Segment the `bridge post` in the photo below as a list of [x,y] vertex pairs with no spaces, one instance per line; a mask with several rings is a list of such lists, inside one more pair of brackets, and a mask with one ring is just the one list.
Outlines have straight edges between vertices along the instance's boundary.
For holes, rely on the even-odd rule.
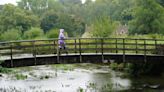
[[138,52],[138,43],[137,39],[135,39],[136,47],[136,55]]
[[125,39],[123,37],[123,62],[125,62]]
[[82,57],[81,52],[82,54],[81,49],[81,39],[79,37],[79,50],[80,58],[80,62],[82,62]]
[[118,46],[117,42],[118,44],[118,40],[117,37],[115,42],[116,46],[116,53],[118,53]]
[[146,40],[144,38],[144,62],[147,62],[147,58],[146,55],[147,51],[146,46]]
[[10,53],[11,63],[11,67],[13,67],[13,52],[12,47],[13,49],[12,43],[10,43]]
[[56,44],[54,39],[53,41],[54,47],[53,45],[54,48],[54,52],[52,53],[56,54],[54,53],[58,54],[55,52],[56,50]]
[[101,50],[102,58],[102,62],[104,62],[104,49],[103,45],[104,41],[102,37],[101,42]]
[[[157,40],[155,38],[155,50],[157,51]],[[157,54],[158,52],[154,52]]]
[[36,66],[36,60],[37,62],[36,57],[36,50],[35,41],[32,41],[33,47],[33,53],[35,64]]
[[95,38],[96,45],[95,49],[96,47],[96,55],[98,53],[97,48],[98,43],[97,42],[97,38]]
[[58,39],[57,41],[57,53],[56,51],[57,55],[57,63],[60,63],[60,57],[58,56],[60,55],[59,51],[60,53],[59,48]]
[[76,48],[77,50],[77,43],[75,38],[75,53],[77,53]]

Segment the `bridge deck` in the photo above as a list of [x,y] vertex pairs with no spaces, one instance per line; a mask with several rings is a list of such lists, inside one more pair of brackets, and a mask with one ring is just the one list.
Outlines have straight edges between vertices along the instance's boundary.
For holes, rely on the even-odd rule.
[[[117,62],[163,62],[164,60],[164,40],[162,39],[140,39],[120,38],[72,38],[68,39],[65,39],[65,41],[67,46],[68,56],[67,54],[63,54],[59,55],[59,53],[64,53],[64,51],[63,51],[58,48],[59,47],[58,40],[60,39],[40,40],[21,41],[7,42],[0,42],[0,61],[5,61],[2,65],[9,67],[23,66],[30,65],[50,64],[57,63],[81,63],[85,62],[96,63],[106,61],[110,62],[109,61],[113,60]],[[58,53],[56,54],[50,54],[52,53]],[[28,53],[30,54],[25,54]]]
[[113,61],[118,63],[123,62],[123,60],[124,58],[126,62],[131,63],[143,63],[145,62],[145,58],[149,63],[156,63],[163,62],[164,60],[164,56],[162,55],[154,55],[150,54],[145,56],[146,55],[140,54],[127,54],[124,56],[123,54],[119,53],[104,53],[103,55],[100,53],[82,53],[81,55],[71,53],[73,54],[63,54],[59,56],[55,54],[45,55],[37,55],[36,58],[34,56],[14,57],[11,63],[11,59],[2,59],[6,62],[2,63],[2,66],[9,67],[13,67],[28,66],[39,65],[52,64],[56,64],[63,63],[61,64],[68,63],[101,63],[106,62],[110,63],[112,61],[113,63]]
[[[19,55],[14,55],[12,59],[19,59],[32,58],[36,58],[31,54],[20,54],[22,55],[17,54]],[[49,54],[47,55],[36,55],[37,58],[44,57],[56,57],[59,55],[55,54]],[[72,53],[68,54],[62,54],[58,56],[63,56],[61,57],[66,56],[80,56],[80,54],[78,53]],[[103,53],[104,56],[109,55],[109,56],[114,55],[119,56],[124,54],[122,53]],[[88,55],[88,56],[91,55],[102,55],[102,53],[81,53],[82,57],[84,54],[85,56]],[[144,56],[144,54],[138,54],[130,53],[126,53],[125,56]],[[1,56],[0,59],[1,61],[10,60],[11,60],[10,56]],[[148,56],[157,57],[161,57],[164,56],[164,55],[149,54],[145,55]]]

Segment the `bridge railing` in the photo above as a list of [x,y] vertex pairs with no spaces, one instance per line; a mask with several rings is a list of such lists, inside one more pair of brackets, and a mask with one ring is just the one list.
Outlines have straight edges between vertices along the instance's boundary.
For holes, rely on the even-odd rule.
[[[145,58],[147,54],[152,54],[156,55],[161,53],[158,52],[164,52],[162,47],[164,43],[164,40],[158,39],[141,39],[121,38],[69,38],[65,40],[68,54],[79,54],[80,56],[86,53],[102,54],[102,58],[105,53],[123,54],[124,57],[127,54],[141,54],[145,55]],[[34,57],[35,60],[37,56],[42,55],[55,55],[59,56],[63,54],[65,54],[65,50],[59,50],[58,45],[58,39],[50,39],[48,40],[30,40],[18,41],[4,42],[0,42],[0,57],[2,60],[6,59],[10,59],[11,61],[16,58],[24,57],[28,58],[29,57]],[[58,53],[60,52],[61,54]]]

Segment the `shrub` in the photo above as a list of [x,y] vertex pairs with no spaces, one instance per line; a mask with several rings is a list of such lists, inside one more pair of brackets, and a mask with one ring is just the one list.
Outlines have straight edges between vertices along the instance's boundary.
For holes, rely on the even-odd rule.
[[25,32],[24,33],[24,38],[27,39],[32,39],[43,38],[44,37],[44,33],[42,29],[34,27],[31,28],[31,29]]
[[21,33],[22,35],[21,31],[20,31],[16,29],[13,29],[9,30],[5,32],[1,35],[1,39],[5,41],[18,40],[22,39],[21,38]]
[[59,33],[59,29],[53,29],[49,31],[46,33],[47,38],[58,38]]

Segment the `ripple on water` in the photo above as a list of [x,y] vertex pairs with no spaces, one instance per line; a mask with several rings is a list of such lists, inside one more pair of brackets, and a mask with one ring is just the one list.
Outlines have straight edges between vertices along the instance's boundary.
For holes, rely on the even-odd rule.
[[[107,66],[100,66],[99,68],[95,68],[94,65],[91,65],[91,68],[87,69],[80,67],[81,68],[78,67],[70,71],[70,70],[55,69],[50,66],[44,65],[46,66],[39,66],[29,67],[31,68],[30,71],[25,69],[21,69],[18,71],[28,76],[28,78],[24,80],[19,80],[5,79],[8,77],[4,77],[0,78],[0,92],[15,92],[12,90],[23,92],[47,91],[52,92],[52,91],[61,92],[77,92],[78,90],[82,90],[85,92],[102,92],[97,90],[100,90],[98,89],[105,90],[105,91],[104,92],[108,92],[110,90],[109,89],[116,90],[126,90],[130,88],[132,84],[130,79],[122,78],[119,76],[123,74],[123,73],[113,71]],[[45,76],[50,76],[46,78],[45,77]],[[107,91],[106,91],[107,88],[109,90]]]

